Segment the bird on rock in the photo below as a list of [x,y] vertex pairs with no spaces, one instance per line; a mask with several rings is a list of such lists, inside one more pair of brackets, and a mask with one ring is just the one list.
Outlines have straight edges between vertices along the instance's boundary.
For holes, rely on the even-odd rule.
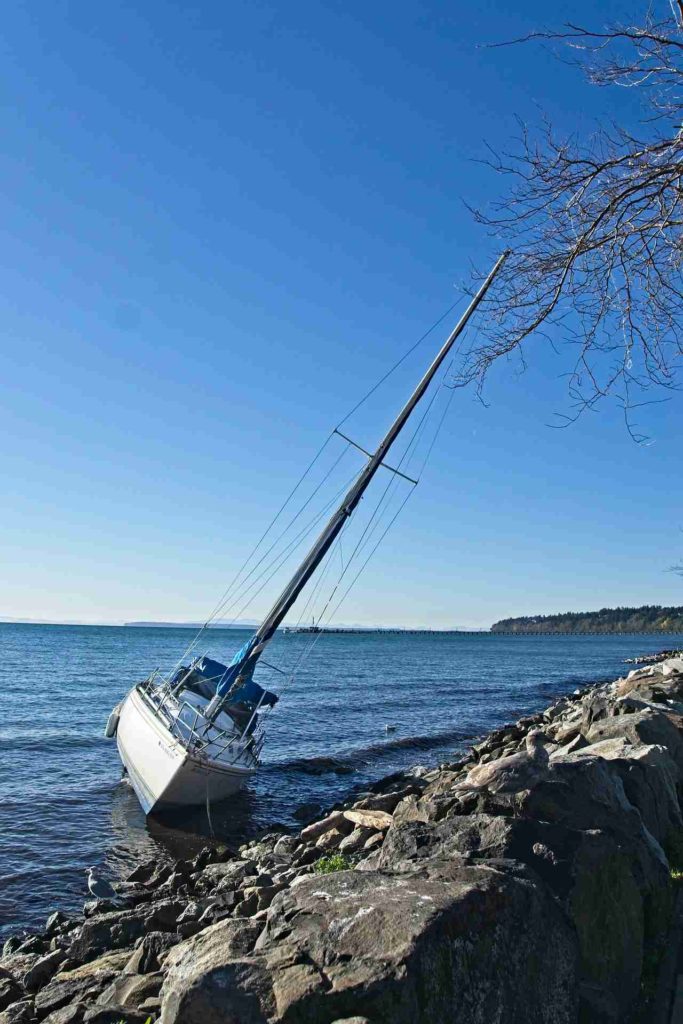
[[477,791],[486,789],[493,793],[516,792],[530,788],[544,777],[548,769],[549,756],[543,745],[546,736],[539,730],[533,730],[526,736],[526,749],[500,759],[476,766],[469,771],[466,779],[455,788],[461,790]]
[[110,900],[114,901],[118,899],[117,893],[109,883],[104,879],[95,875],[95,867],[91,866],[88,870],[88,881],[87,879],[88,888],[92,896],[99,900]]

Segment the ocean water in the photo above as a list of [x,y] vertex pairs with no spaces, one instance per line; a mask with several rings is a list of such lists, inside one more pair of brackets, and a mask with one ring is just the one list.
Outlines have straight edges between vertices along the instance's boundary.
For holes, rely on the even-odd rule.
[[[624,674],[624,658],[683,644],[683,636],[511,637],[491,635],[350,634],[278,636],[268,650],[267,661],[287,671],[311,644],[313,648],[293,681],[261,665],[258,680],[283,695],[268,721],[262,768],[247,790],[228,803],[211,807],[211,826],[204,808],[146,821],[128,784],[123,782],[115,744],[102,736],[108,713],[130,687],[154,669],[173,666],[194,635],[187,629],[0,624],[0,935],[40,926],[52,909],[77,910],[86,895],[85,868],[93,863],[114,877],[123,875],[139,857],[188,857],[212,835],[234,846],[274,824],[294,825],[294,811],[303,804],[327,806],[385,774],[419,763],[435,764],[461,751],[474,737],[521,714],[542,709],[556,697],[586,683]],[[228,659],[249,634],[240,630],[213,630],[203,650],[220,659]]]

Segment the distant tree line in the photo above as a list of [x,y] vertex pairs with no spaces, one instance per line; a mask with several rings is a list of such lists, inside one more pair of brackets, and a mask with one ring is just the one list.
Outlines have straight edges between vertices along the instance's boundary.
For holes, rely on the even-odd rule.
[[683,607],[646,606],[630,607],[604,608],[594,612],[569,612],[551,615],[520,616],[500,620],[491,626],[491,632],[548,632],[581,633],[595,632],[606,633],[663,631],[683,631]]

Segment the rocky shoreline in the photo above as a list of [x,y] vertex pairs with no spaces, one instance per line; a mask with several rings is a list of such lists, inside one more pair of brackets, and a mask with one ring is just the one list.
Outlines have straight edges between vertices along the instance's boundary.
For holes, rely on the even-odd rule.
[[0,1024],[310,1024],[418,1024],[489,1024],[555,1024],[648,1021],[658,967],[666,946],[675,890],[683,865],[683,658],[671,657],[631,671],[626,678],[576,691],[538,714],[501,727],[478,742],[463,760],[395,774],[296,833],[269,834],[233,852],[212,848],[170,865],[142,863],[117,887],[117,904],[89,900],[80,919],[53,912],[40,935],[10,937],[0,956]]

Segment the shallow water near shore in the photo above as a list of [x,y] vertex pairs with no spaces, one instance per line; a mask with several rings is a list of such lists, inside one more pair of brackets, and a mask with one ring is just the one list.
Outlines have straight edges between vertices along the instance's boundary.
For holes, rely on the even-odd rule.
[[[279,635],[268,650],[268,661],[288,670],[314,639],[316,645],[268,721],[262,768],[247,790],[228,803],[211,806],[211,824],[204,808],[146,821],[132,791],[122,779],[115,743],[103,739],[103,728],[112,706],[154,667],[171,667],[195,634],[187,629],[0,624],[0,935],[41,925],[51,909],[78,910],[86,894],[84,868],[95,863],[114,876],[123,875],[141,857],[187,857],[205,844],[213,826],[215,837],[233,846],[273,825],[295,826],[294,811],[303,804],[327,806],[384,775],[418,763],[435,764],[462,750],[472,738],[524,713],[536,711],[580,685],[625,674],[624,658],[683,645],[683,636],[513,636],[446,634]],[[226,660],[250,633],[240,630],[214,630],[208,635],[207,652]],[[280,693],[287,678],[261,665],[258,680]]]

